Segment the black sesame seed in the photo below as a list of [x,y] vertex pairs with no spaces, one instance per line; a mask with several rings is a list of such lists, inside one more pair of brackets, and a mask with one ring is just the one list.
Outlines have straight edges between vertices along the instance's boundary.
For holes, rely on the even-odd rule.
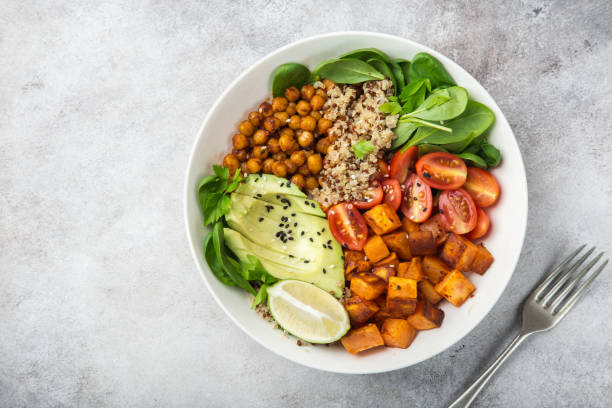
[[427,207],[425,207],[425,209],[424,207],[422,211],[425,212],[427,211]]
[[348,247],[347,243],[343,243],[342,246],[346,249],[348,249]]
[[397,285],[397,289],[400,290],[401,288],[401,286],[399,285]]
[[304,231],[301,231],[300,235],[302,236],[306,233]]
[[314,242],[313,238],[311,238],[313,237],[309,238],[310,242]]
[[291,241],[295,240],[294,239],[294,237],[289,237],[288,239]]
[[320,237],[321,233],[317,231],[317,235],[319,235]]
[[295,227],[299,224],[296,222],[292,225]]
[[326,274],[326,270],[324,267],[322,271],[325,275]]
[[260,217],[259,220],[259,222],[263,222],[264,218],[262,217]]
[[343,256],[342,254],[341,258],[344,262],[345,259],[344,254]]
[[414,201],[417,201],[418,199],[415,195],[413,198]]
[[309,260],[304,260],[304,263],[307,263],[305,264],[309,263]]
[[327,243],[329,245],[333,242],[330,240],[328,240]]
[[261,198],[262,196],[263,195],[259,193],[255,194],[257,195],[257,197]]
[[309,205],[309,202],[307,200],[303,202],[306,203],[304,204]]
[[349,211],[349,214],[351,217],[354,216],[354,212],[353,211]]
[[282,224],[281,222],[278,226],[281,228],[284,226],[283,222]]
[[322,228],[321,232],[325,232],[325,228]]
[[327,248],[326,244],[322,244],[323,248],[327,249]]
[[417,182],[416,184],[418,188],[419,186],[420,188],[421,184]]
[[312,208],[315,208],[316,207],[314,203],[312,203],[310,204]]
[[296,213],[292,213],[291,216],[294,217],[296,216]]
[[425,178],[429,179],[432,178],[431,174],[430,174],[427,172],[423,172],[422,176]]
[[295,257],[291,254],[289,254],[290,259],[291,258],[293,258]]
[[289,206],[283,206],[283,210],[286,210],[288,207]]
[[444,214],[444,211],[441,209],[439,209],[439,213],[442,214]]

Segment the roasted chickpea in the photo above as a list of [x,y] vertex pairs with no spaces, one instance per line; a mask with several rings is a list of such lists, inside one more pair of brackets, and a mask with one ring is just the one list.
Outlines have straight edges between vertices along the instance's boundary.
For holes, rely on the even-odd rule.
[[325,89],[325,90],[329,91],[328,90],[335,86],[335,82],[332,81],[328,79],[324,79],[323,82]]
[[278,133],[280,137],[281,136],[286,135],[293,138],[294,136],[295,138],[296,133],[293,129],[286,127],[281,129],[280,129]]
[[317,188],[319,185],[317,178],[313,177],[314,176],[310,176],[306,178],[305,183],[305,187],[307,190],[311,190]]
[[300,174],[295,174],[290,178],[291,183],[295,184],[299,189],[303,189],[304,188],[305,180],[304,176]]
[[303,131],[298,137],[298,141],[299,145],[303,147],[307,147],[312,145],[314,141],[314,136],[312,132],[308,131]]
[[272,116],[265,119],[263,125],[266,131],[273,132],[278,129],[280,125],[280,121],[276,118]]
[[304,100],[300,100],[297,104],[296,108],[297,112],[300,116],[304,116],[308,115],[309,112],[310,114],[311,108],[310,103]]
[[283,152],[277,152],[279,153],[275,153],[272,157],[275,161],[281,161],[281,162],[287,159],[287,154]]
[[317,130],[319,134],[323,134],[327,132],[331,127],[333,123],[332,122],[332,121],[326,118],[322,118],[318,120],[317,125]]
[[287,173],[287,168],[285,164],[279,161],[276,161],[272,166],[273,173],[278,177],[286,177]]
[[309,169],[312,174],[317,174],[321,171],[323,163],[322,162],[322,158],[320,154],[314,154],[310,156],[309,156],[307,160],[307,164]]
[[327,99],[327,95],[324,89],[318,88],[320,89],[316,89],[315,94],[323,98],[325,102]]
[[306,155],[304,151],[303,150],[299,150],[292,153],[290,158],[293,163],[298,167],[304,164],[306,160]]
[[301,117],[297,115],[292,115],[294,116],[291,116],[288,123],[288,127],[294,130],[296,130],[300,128],[301,121]]
[[276,138],[270,138],[267,143],[268,148],[270,152],[270,153],[274,154],[279,152],[281,151],[279,143],[279,140]]
[[289,116],[295,115],[296,113],[296,103],[294,102],[290,102],[287,107],[286,111]]
[[261,114],[263,118],[266,118],[272,116],[274,112],[271,104],[267,102],[263,102],[259,107],[259,113]]
[[246,136],[250,136],[254,133],[254,128],[250,121],[243,121],[238,127],[239,132],[244,135]]
[[250,112],[248,116],[248,119],[253,126],[256,127],[260,126],[262,122],[262,116],[259,112],[253,111],[254,112]]
[[253,137],[253,141],[255,145],[264,145],[268,140],[270,133],[270,132],[264,129],[259,129],[254,133]]
[[300,124],[300,128],[305,131],[309,131],[311,132],[315,130],[317,123],[316,119],[311,116],[302,116]]
[[308,176],[311,174],[308,168],[307,164],[304,164],[298,168],[299,175],[300,174],[304,176]]
[[283,162],[287,168],[287,173],[290,175],[294,174],[297,171],[298,167],[294,162],[289,159],[287,159]]
[[272,107],[274,112],[280,112],[285,111],[288,105],[288,101],[286,98],[282,97],[274,97],[272,101]]
[[279,139],[279,143],[281,150],[285,152],[289,150],[295,142],[294,138],[287,135],[281,135]]
[[299,150],[300,148],[299,144],[296,142],[294,142],[289,148],[286,152],[287,155],[291,155],[294,152]]
[[330,141],[328,137],[326,137],[318,140],[316,144],[316,151],[322,154],[327,154],[330,145]]
[[313,85],[311,84],[307,84],[302,86],[301,91],[301,98],[305,100],[310,101],[310,100],[315,93],[315,90]]
[[322,118],[322,115],[320,111],[312,111],[310,114],[314,119],[318,121],[319,120]]
[[289,114],[286,112],[277,112],[273,114],[274,118],[278,120],[280,124],[280,126],[285,126],[287,123],[289,119]]
[[273,158],[268,158],[264,160],[262,166],[262,171],[265,173],[270,174],[273,172],[272,167],[272,166],[275,161]]
[[248,157],[247,158],[248,154],[246,150],[240,150],[234,149],[233,148],[232,153],[240,162],[242,162],[246,161]]
[[320,110],[323,106],[325,102],[325,101],[322,97],[318,95],[314,95],[310,100],[310,103],[313,110]]
[[265,146],[255,146],[252,152],[252,156],[257,159],[261,159],[262,160],[267,158],[269,153],[269,149]]
[[262,160],[255,158],[252,158],[247,161],[247,169],[249,173],[258,173],[261,169]]
[[292,102],[293,102],[297,101],[300,97],[300,92],[295,86],[291,86],[285,90],[285,95],[286,99]]
[[229,174],[232,175],[235,173],[236,169],[238,169],[240,165],[240,163],[237,157],[230,153],[225,156],[223,160],[223,166],[227,167],[229,170]]
[[241,133],[238,133],[234,135],[232,139],[233,143],[233,147],[238,150],[244,149],[248,147],[249,145],[248,137]]

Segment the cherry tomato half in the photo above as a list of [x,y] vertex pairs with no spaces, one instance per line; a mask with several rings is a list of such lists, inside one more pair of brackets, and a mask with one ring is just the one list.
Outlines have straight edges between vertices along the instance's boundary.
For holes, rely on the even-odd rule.
[[359,209],[368,209],[373,207],[381,203],[383,199],[383,189],[378,181],[374,181],[368,189],[364,191],[362,199],[358,200],[352,203]]
[[487,207],[493,205],[499,196],[500,192],[500,188],[495,178],[488,172],[479,168],[473,167],[467,167],[467,178],[463,187],[468,192],[479,207]]
[[368,234],[367,226],[364,218],[352,204],[348,203],[340,203],[330,208],[327,214],[331,233],[338,242],[345,248],[353,250],[361,250],[364,246],[366,242]]
[[444,152],[434,152],[423,156],[416,162],[416,172],[427,184],[436,189],[449,190],[460,188],[465,182],[467,175],[467,167],[462,159],[452,154]]
[[412,173],[408,178],[403,185],[403,196],[401,206],[401,211],[410,221],[418,223],[424,222],[432,214],[432,193],[431,189],[417,174]]
[[379,159],[378,162],[379,167],[379,171],[376,177],[376,179],[381,181],[388,178],[389,176],[389,167],[387,163],[382,159]]
[[475,228],[464,236],[471,240],[474,240],[483,237],[488,231],[490,224],[489,218],[485,212],[480,208],[477,208],[477,222]]
[[402,193],[400,183],[395,179],[390,178],[382,181],[382,187],[384,194],[384,202],[387,203],[396,211],[399,209],[401,203],[402,197]]
[[477,208],[469,194],[461,188],[456,190],[446,190],[441,193],[439,200],[439,211],[444,228],[449,231],[459,234],[464,234],[469,232],[475,228],[477,221]]
[[406,180],[410,172],[414,170],[414,166],[417,160],[418,156],[418,149],[416,146],[412,146],[404,152],[398,151],[393,157],[390,164],[390,168],[389,177],[397,180],[402,183]]

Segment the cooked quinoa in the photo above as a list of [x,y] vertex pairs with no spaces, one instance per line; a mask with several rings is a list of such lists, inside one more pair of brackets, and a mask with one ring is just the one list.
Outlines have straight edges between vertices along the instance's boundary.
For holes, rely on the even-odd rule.
[[[328,99],[324,106],[324,117],[332,121],[333,125],[329,132],[334,139],[327,152],[320,175],[320,187],[311,192],[312,198],[318,201],[324,208],[340,202],[347,202],[363,199],[363,193],[379,170],[378,160],[382,157],[384,150],[390,147],[395,135],[392,129],[396,127],[399,115],[386,115],[378,110],[379,106],[388,101],[388,97],[393,95],[393,84],[388,80],[366,82],[360,85],[332,85],[327,91]],[[374,147],[371,153],[359,160],[355,157],[352,145],[363,140],[371,142]],[[316,83],[315,88],[323,87],[323,83]]]

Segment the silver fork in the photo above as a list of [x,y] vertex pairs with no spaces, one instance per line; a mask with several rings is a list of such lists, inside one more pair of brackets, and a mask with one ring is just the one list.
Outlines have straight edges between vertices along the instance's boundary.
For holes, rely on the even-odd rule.
[[558,266],[552,270],[548,277],[533,291],[524,303],[522,318],[522,327],[519,333],[511,343],[485,371],[449,408],[468,407],[497,370],[516,348],[529,336],[534,333],[548,330],[554,327],[572,308],[575,304],[586,292],[594,280],[598,276],[608,263],[608,259],[604,262],[582,282],[583,278],[598,262],[605,253],[600,253],[578,273],[578,269],[585,263],[595,250],[595,247],[591,248],[574,263],[569,266],[572,261],[586,246],[586,244],[578,248]]

